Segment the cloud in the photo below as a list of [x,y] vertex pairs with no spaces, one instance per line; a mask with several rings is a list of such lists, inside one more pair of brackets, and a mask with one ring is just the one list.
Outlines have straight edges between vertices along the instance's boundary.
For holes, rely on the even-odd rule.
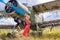
[[[0,1],[0,11],[4,10],[5,4],[1,3]],[[6,3],[10,0],[4,0],[5,3]]]
[[44,21],[51,21],[60,19],[60,15],[58,14],[60,14],[60,10],[53,10],[55,11],[46,12],[39,15],[41,17],[42,14],[44,18]]

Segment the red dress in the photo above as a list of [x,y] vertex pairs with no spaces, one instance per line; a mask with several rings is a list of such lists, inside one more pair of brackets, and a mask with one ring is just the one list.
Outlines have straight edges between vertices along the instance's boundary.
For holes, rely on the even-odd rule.
[[30,28],[30,24],[29,19],[25,18],[27,19],[25,19],[26,25],[24,29],[23,36],[28,36],[29,34]]

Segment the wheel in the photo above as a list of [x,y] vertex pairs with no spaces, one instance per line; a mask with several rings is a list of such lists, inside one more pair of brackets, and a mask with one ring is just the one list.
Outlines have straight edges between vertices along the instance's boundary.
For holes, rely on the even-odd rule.
[[38,35],[41,36],[42,36],[42,31],[38,32]]
[[8,32],[7,37],[12,38],[13,36],[10,32],[9,34]]
[[42,31],[38,31],[40,32],[37,32],[37,36],[42,36]]

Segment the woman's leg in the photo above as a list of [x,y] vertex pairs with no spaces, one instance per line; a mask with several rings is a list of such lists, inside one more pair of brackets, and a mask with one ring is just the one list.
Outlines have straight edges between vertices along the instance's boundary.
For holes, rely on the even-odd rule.
[[30,25],[26,25],[24,29],[23,36],[28,36],[29,34],[30,29]]

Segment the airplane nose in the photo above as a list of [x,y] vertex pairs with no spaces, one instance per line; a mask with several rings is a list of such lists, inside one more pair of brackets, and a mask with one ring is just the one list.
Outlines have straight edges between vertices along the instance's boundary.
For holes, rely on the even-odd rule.
[[10,14],[10,13],[14,12],[14,9],[12,9],[11,5],[13,5],[17,7],[17,1],[15,0],[13,1],[11,0],[6,3],[5,8],[6,13]]

